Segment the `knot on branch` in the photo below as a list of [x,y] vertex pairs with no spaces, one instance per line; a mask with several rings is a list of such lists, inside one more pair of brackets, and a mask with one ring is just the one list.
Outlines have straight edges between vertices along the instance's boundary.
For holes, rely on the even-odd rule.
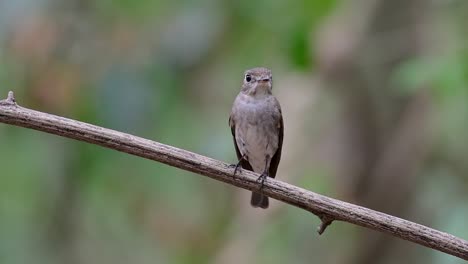
[[318,234],[321,235],[323,234],[326,229],[335,219],[329,216],[325,215],[320,215],[319,217],[322,223],[320,225],[317,229]]
[[11,106],[16,105],[16,100],[15,100],[13,91],[9,91],[8,94],[7,98],[3,100],[0,100],[0,105],[2,105]]

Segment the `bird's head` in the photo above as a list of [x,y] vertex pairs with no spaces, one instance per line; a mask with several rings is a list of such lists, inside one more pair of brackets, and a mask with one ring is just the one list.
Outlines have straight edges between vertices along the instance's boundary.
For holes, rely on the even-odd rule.
[[271,70],[262,67],[258,67],[245,71],[244,75],[244,79],[242,87],[242,92],[255,97],[267,95],[272,93],[272,75]]

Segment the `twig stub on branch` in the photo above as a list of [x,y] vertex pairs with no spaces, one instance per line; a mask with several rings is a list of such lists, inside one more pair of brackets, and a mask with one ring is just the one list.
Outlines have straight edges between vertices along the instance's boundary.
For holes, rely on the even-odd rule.
[[15,100],[13,91],[9,91],[6,99],[2,100],[0,100],[0,105],[16,105],[16,100]]
[[317,229],[318,234],[321,235],[323,234],[326,229],[335,219],[326,215],[321,215],[323,216],[319,216],[320,220],[321,220],[321,224],[320,225]]

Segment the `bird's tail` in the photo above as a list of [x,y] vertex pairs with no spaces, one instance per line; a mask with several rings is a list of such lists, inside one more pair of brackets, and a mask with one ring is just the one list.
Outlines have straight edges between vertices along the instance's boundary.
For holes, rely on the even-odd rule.
[[269,202],[268,197],[261,194],[260,193],[252,192],[251,201],[251,205],[256,208],[259,207],[264,209],[268,208],[269,204]]

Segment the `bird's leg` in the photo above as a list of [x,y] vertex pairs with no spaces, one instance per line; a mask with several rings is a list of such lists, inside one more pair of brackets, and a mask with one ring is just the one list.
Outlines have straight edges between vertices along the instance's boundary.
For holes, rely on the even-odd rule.
[[266,179],[269,175],[267,170],[266,170],[258,177],[257,182],[262,184],[260,186],[259,190],[260,189],[261,191],[264,185],[264,183]]
[[244,155],[246,154],[242,155],[237,164],[231,164],[230,167],[233,168],[234,168],[234,171],[233,176],[234,178],[237,172],[240,168],[242,166],[240,166],[242,161],[245,160],[246,155]]
[[257,182],[261,183],[260,188],[258,189],[262,190],[265,181],[268,176],[269,178],[269,171],[270,157],[271,156],[267,155],[265,161],[265,168],[263,173],[258,177]]

